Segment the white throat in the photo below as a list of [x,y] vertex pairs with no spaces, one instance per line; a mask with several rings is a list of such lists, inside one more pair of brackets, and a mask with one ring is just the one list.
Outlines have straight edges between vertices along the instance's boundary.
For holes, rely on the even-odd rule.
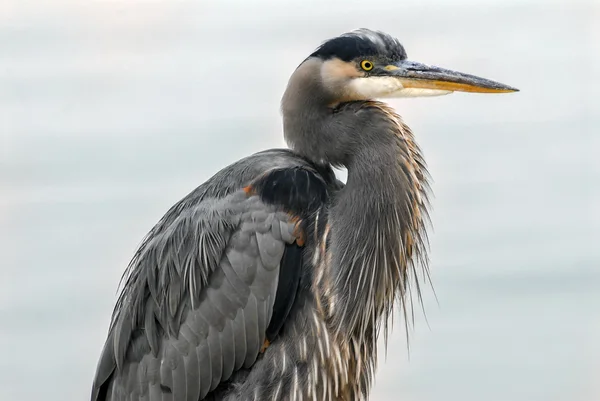
[[405,88],[399,79],[392,77],[363,77],[352,79],[349,85],[351,91],[359,98],[365,99],[382,98],[422,97],[440,96],[452,93],[452,91],[420,88]]

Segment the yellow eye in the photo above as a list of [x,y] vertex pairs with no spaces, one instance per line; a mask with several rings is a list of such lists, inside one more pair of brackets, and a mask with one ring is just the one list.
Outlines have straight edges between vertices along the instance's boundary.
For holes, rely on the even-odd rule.
[[372,70],[374,66],[372,62],[368,60],[363,60],[360,65],[363,70],[368,71]]

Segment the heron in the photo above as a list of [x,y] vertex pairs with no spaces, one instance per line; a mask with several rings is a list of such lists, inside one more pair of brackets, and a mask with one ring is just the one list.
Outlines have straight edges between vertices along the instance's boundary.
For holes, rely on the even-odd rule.
[[[283,133],[289,148],[260,151],[225,167],[170,208],[146,236],[123,274],[120,290],[92,386],[91,401],[143,400],[206,401],[341,401],[368,400],[377,365],[377,344],[382,333],[386,339],[394,311],[400,311],[406,322],[413,295],[420,299],[423,280],[429,280],[427,235],[431,192],[426,162],[412,132],[392,107],[378,99],[442,95],[454,92],[507,93],[518,89],[487,79],[409,60],[402,44],[394,37],[380,31],[357,29],[325,41],[292,72],[281,102]],[[348,169],[345,184],[334,173],[336,167]]]

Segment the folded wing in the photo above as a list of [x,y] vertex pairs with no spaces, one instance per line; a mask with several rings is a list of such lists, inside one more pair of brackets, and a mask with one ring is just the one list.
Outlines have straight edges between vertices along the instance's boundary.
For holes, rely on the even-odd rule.
[[300,216],[323,204],[326,196],[325,183],[317,172],[295,168],[274,170],[255,180],[254,192],[239,190],[220,198],[208,198],[183,208],[159,231],[151,234],[132,262],[97,369],[92,391],[92,400],[201,400],[240,369],[252,367],[266,338],[273,340],[284,323],[292,306],[301,277],[302,249],[295,243]]

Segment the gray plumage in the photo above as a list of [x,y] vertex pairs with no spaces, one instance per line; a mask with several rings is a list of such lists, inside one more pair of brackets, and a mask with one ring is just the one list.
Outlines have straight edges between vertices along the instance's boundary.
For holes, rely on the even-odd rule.
[[289,222],[289,215],[272,206],[266,205],[257,197],[248,198],[241,188],[251,183],[252,179],[274,168],[295,167],[311,168],[308,163],[285,150],[272,150],[253,155],[223,170],[173,207],[150,232],[125,272],[123,290],[116,305],[109,335],[98,369],[92,399],[96,399],[98,389],[115,368],[122,373],[112,380],[107,390],[107,400],[126,400],[135,395],[145,399],[162,399],[161,385],[173,389],[173,399],[190,400],[201,399],[234,372],[253,364],[264,341],[266,326],[270,318],[277,285],[277,274],[284,244],[293,242],[294,224]]
[[[387,323],[396,300],[402,306],[407,323],[412,290],[421,299],[419,275],[428,279],[427,235],[429,183],[425,163],[411,131],[390,107],[372,98],[444,94],[452,90],[491,92],[514,91],[509,87],[477,77],[407,61],[405,49],[391,35],[360,29],[325,42],[294,71],[282,100],[284,135],[292,150],[272,150],[258,153],[228,166],[171,208],[146,237],[123,276],[123,289],[118,300],[92,388],[92,401],[143,400],[314,401],[367,399],[376,367],[377,339],[382,328],[387,337]],[[348,168],[347,185],[340,183],[333,174],[332,165]]]

